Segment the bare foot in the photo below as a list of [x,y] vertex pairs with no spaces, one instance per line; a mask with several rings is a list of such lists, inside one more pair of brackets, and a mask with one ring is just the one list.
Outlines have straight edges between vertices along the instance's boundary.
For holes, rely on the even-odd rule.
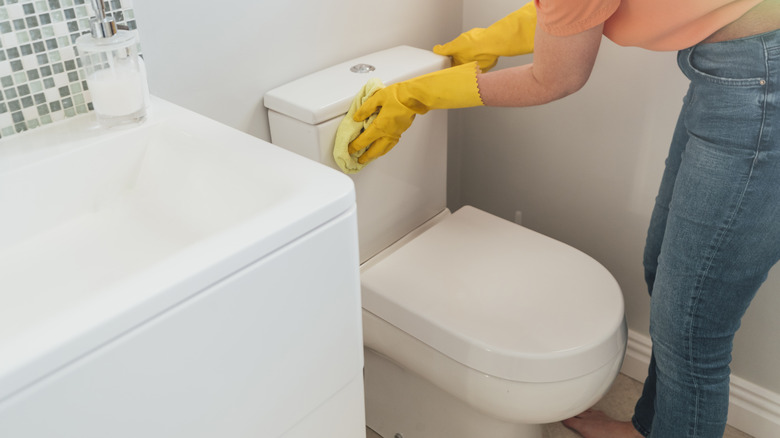
[[641,434],[634,428],[632,422],[623,422],[612,419],[602,412],[593,410],[589,410],[562,422],[565,426],[577,432],[585,438],[643,438]]

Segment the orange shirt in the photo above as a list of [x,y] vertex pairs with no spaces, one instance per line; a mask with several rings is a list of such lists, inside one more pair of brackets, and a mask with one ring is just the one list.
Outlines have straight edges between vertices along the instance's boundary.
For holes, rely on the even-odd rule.
[[636,46],[652,50],[679,50],[697,44],[722,27],[734,21],[755,6],[762,0],[534,0],[536,4],[539,24],[545,31],[553,35],[568,36],[585,30],[604,22],[604,35],[616,43],[625,46]]

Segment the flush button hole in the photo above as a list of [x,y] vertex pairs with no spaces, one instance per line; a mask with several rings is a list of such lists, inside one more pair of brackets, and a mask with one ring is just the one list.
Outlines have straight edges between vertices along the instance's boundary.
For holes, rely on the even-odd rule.
[[362,63],[354,66],[350,68],[350,71],[354,73],[369,73],[374,71],[377,69],[373,66],[368,64],[362,64]]

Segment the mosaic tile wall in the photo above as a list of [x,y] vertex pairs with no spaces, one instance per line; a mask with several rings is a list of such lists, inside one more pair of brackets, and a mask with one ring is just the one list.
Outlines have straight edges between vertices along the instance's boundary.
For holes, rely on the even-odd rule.
[[[92,107],[75,48],[75,40],[83,34],[89,32],[89,18],[94,15],[90,0],[0,0],[0,138],[31,129],[90,111]],[[116,21],[136,29],[131,0],[105,0],[107,15],[112,15]]]

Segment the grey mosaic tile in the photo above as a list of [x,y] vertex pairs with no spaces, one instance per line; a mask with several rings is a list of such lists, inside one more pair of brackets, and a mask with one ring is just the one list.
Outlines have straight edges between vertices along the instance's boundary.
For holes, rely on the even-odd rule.
[[[87,84],[83,76],[75,47],[75,39],[89,31],[89,17],[93,14],[88,0],[0,0],[0,138],[62,120],[92,110]],[[136,29],[132,7],[132,0],[110,0],[104,2],[108,16],[112,14],[118,23],[125,24],[131,29]]]

